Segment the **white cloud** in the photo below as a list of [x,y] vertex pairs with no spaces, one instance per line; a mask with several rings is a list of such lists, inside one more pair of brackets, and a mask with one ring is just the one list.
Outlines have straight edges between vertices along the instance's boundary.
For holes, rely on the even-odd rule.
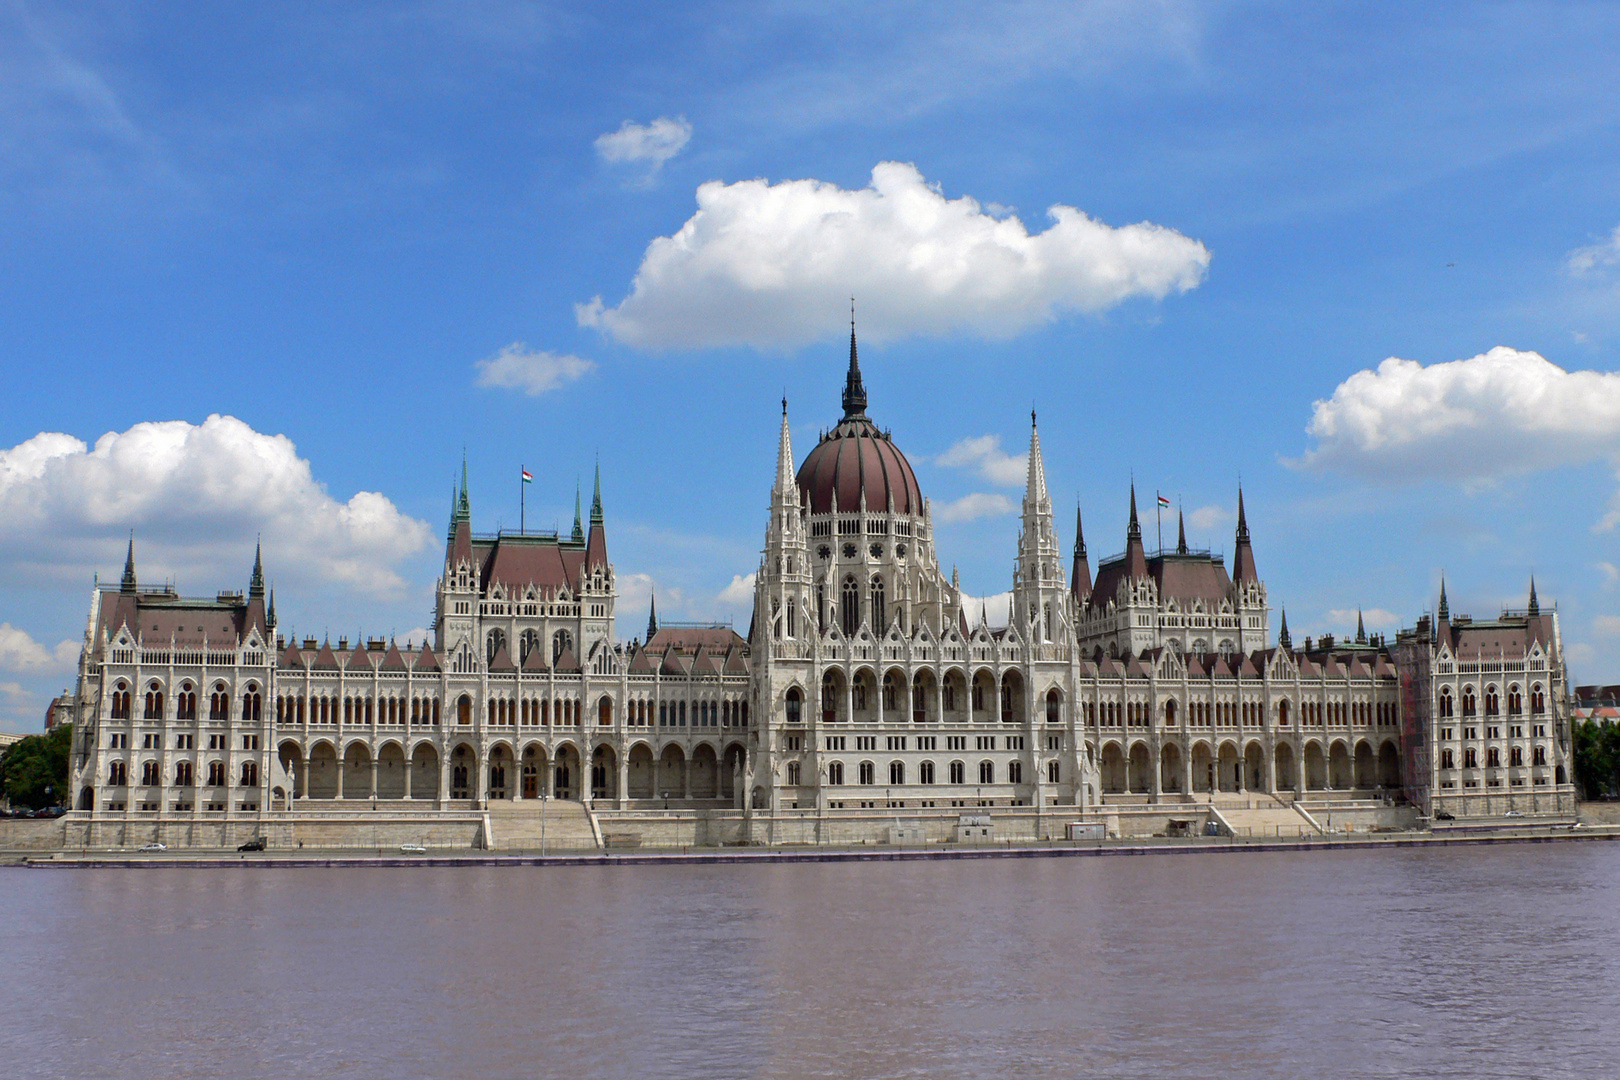
[[1008,591],[981,597],[977,597],[962,593],[962,608],[971,630],[979,625],[982,611],[989,626],[996,627],[1008,625],[1011,620],[1011,610],[1012,594]]
[[0,622],[0,669],[15,671],[37,672],[51,669],[64,670],[71,668],[79,655],[79,643],[70,640],[62,641],[52,650],[34,640],[26,631]]
[[683,117],[660,117],[645,125],[626,120],[617,131],[599,135],[593,143],[602,161],[613,163],[647,163],[650,175],[659,171],[663,164],[681,151],[691,139],[693,126]]
[[1596,270],[1620,264],[1620,226],[1617,226],[1611,235],[1604,241],[1598,244],[1579,248],[1571,252],[1567,258],[1566,267],[1571,274],[1578,277],[1590,275]]
[[1394,357],[1384,360],[1376,370],[1362,370],[1339,384],[1330,400],[1317,401],[1307,431],[1317,442],[1295,465],[1408,478],[1437,476],[1465,480],[1483,480],[1620,455],[1620,373],[1564,370],[1535,353],[1499,347],[1472,358],[1427,366]]
[[234,417],[213,415],[199,425],[177,420],[136,424],[126,431],[105,433],[92,448],[71,435],[46,431],[0,454],[0,576],[88,579],[92,570],[115,571],[121,567],[127,530],[136,531],[137,569],[147,582],[182,569],[196,590],[213,588],[218,575],[228,573],[233,581],[246,577],[254,534],[263,534],[268,572],[299,580],[340,584],[369,593],[395,595],[404,587],[395,565],[424,547],[432,533],[426,524],[403,514],[380,493],[359,491],[342,503],[331,497],[286,436],[261,434]]
[[1595,565],[1603,576],[1603,588],[1612,589],[1620,580],[1620,568],[1611,562],[1599,560]]
[[31,721],[36,730],[42,725],[44,706],[41,700],[17,682],[13,681],[0,682],[0,716],[4,717],[8,724],[8,730],[18,730],[18,722],[27,723]]
[[1603,636],[1620,636],[1620,616],[1614,615],[1600,615],[1593,618],[1593,632]]
[[475,365],[478,372],[477,386],[520,389],[528,396],[539,396],[568,382],[575,381],[595,369],[592,361],[572,355],[528,350],[523,343],[515,342],[501,349],[495,356],[479,361]]
[[425,643],[431,640],[432,636],[429,629],[422,627],[417,627],[395,637],[395,643],[402,649],[408,648],[419,649]]
[[1186,518],[1188,525],[1200,531],[1212,531],[1230,522],[1235,522],[1236,515],[1235,509],[1217,505],[1207,505],[1188,512]]
[[994,483],[1010,486],[1022,485],[1027,479],[1027,458],[1010,455],[1001,449],[999,435],[984,435],[960,440],[937,458],[936,463],[942,466],[968,468]]
[[981,517],[1012,513],[1017,510],[1017,506],[1007,496],[996,493],[972,493],[956,500],[933,505],[932,517],[943,522],[957,522],[973,520]]
[[1400,622],[1400,616],[1393,612],[1377,608],[1367,608],[1359,611],[1355,609],[1333,609],[1328,612],[1329,620],[1335,624],[1349,628],[1351,635],[1359,614],[1368,629],[1397,628]]
[[1067,205],[1054,205],[1048,212],[1054,224],[1032,236],[1017,217],[996,218],[970,197],[949,200],[911,164],[885,161],[873,169],[871,186],[853,191],[816,180],[708,182],[697,189],[698,210],[676,234],[650,243],[627,297],[614,308],[605,307],[600,297],[575,307],[579,324],[598,327],[620,341],[649,348],[743,345],[773,347],[802,345],[836,333],[850,295],[859,299],[861,334],[871,340],[962,332],[993,337],[1007,337],[1073,312],[1098,313],[1137,296],[1158,299],[1196,287],[1204,277],[1211,255],[1202,243],[1150,222],[1112,228]]
[[757,573],[751,573],[746,575],[735,575],[729,585],[718,594],[717,600],[724,604],[751,604],[753,599]]

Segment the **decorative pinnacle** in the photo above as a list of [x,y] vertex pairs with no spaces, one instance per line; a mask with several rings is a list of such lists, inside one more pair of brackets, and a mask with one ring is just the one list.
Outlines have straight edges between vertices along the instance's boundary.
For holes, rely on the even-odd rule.
[[600,464],[598,459],[595,470],[595,476],[593,500],[590,520],[593,527],[602,525],[604,519],[601,495],[600,476]]
[[1138,517],[1134,487],[1134,481],[1132,481],[1130,489],[1130,509],[1127,540],[1135,539],[1139,540],[1141,536],[1141,531]]
[[263,596],[265,590],[264,579],[262,571],[261,542],[256,538],[255,558],[250,580],[249,594],[251,598]]
[[576,542],[583,542],[585,538],[582,525],[581,502],[581,486],[576,482],[576,504],[572,535],[572,539]]
[[133,555],[133,530],[131,530],[129,540],[125,566],[121,582],[121,592],[132,593],[136,592],[137,583]]
[[867,397],[858,363],[858,356],[854,316],[854,299],[851,298],[851,326],[849,367],[842,402],[846,419],[865,416]]

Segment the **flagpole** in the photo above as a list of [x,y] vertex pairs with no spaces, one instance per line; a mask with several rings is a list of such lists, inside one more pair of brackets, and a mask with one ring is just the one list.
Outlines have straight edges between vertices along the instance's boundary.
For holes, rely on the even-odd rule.
[[1156,521],[1158,545],[1159,550],[1162,554],[1163,547],[1162,538],[1162,510],[1163,506],[1162,497],[1156,490],[1156,498],[1155,502],[1156,510]]
[[526,467],[520,464],[520,535],[526,534],[526,482],[524,479],[526,472]]

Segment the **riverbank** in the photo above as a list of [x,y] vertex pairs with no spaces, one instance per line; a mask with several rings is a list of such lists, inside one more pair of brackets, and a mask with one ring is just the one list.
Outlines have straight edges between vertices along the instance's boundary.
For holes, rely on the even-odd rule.
[[0,852],[0,864],[41,868],[159,868],[290,867],[621,866],[845,862],[1221,854],[1446,847],[1515,844],[1620,841],[1620,824],[1588,827],[1524,827],[1478,831],[1422,832],[1287,840],[1202,837],[1032,843],[969,844],[917,846],[696,848],[664,850],[547,853],[519,851],[496,853],[442,851],[410,856],[388,848],[367,852],[346,849],[253,853],[187,850],[163,852],[94,851]]

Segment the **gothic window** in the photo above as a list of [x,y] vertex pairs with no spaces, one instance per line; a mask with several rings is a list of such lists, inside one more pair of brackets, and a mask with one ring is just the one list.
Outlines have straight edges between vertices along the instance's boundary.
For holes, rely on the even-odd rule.
[[1441,750],[1441,758],[1440,767],[1443,769],[1450,769],[1454,767],[1454,761],[1453,752],[1450,748]]
[[130,695],[125,682],[119,681],[112,696],[111,719],[130,719]]
[[142,785],[147,786],[156,786],[161,784],[160,763],[154,760],[143,761],[142,772]]
[[990,761],[983,761],[979,763],[979,784],[994,784],[994,764]]
[[962,761],[958,760],[950,762],[948,767],[949,783],[959,785],[965,783],[965,765]]
[[1050,641],[1053,636],[1053,631],[1052,612],[1050,603],[1046,603],[1043,607],[1044,640]]
[[1219,644],[1219,654],[1223,660],[1230,661],[1234,654],[1234,646],[1231,640],[1227,639],[1222,639]]
[[983,690],[983,683],[975,678],[972,688],[972,709],[976,712],[982,712],[984,709]]
[[1494,747],[1487,748],[1487,758],[1486,763],[1487,767],[1499,767],[1500,763],[1500,752],[1498,748]]
[[524,630],[520,638],[520,663],[526,662],[530,654],[539,646],[539,632],[531,628]]
[[953,679],[947,678],[943,685],[944,697],[944,708],[948,711],[954,711],[956,708],[955,693],[956,686]]
[[905,784],[905,766],[903,762],[899,761],[894,761],[889,764],[888,774],[889,776],[889,784],[898,786]]
[[216,721],[229,719],[229,695],[223,684],[217,684],[210,696],[209,719]]
[[1012,784],[1017,784],[1022,783],[1022,762],[1014,760],[1008,763],[1008,782]]
[[1451,691],[1449,687],[1442,689],[1439,701],[1439,712],[1441,717],[1450,717],[1454,715],[1454,704]]
[[1464,768],[1473,768],[1477,767],[1477,751],[1473,748],[1464,748]]
[[114,761],[109,765],[108,786],[122,787],[127,785],[127,770],[126,763],[121,761]]
[[[1051,724],[1059,724],[1061,719],[1061,696],[1055,688],[1048,692],[1046,699],[1046,723]],[[1166,715],[1169,721],[1170,716]]]
[[1474,716],[1477,712],[1477,705],[1474,688],[1469,687],[1464,689],[1462,702],[1463,716]]
[[786,712],[787,722],[791,724],[797,724],[802,722],[802,695],[797,687],[791,687],[786,694]]
[[177,720],[196,720],[196,709],[197,695],[191,688],[189,683],[182,684],[181,692],[177,695]]
[[175,770],[175,785],[182,787],[192,787],[194,778],[193,765],[190,761],[181,761],[176,763]]
[[1522,748],[1515,746],[1510,749],[1510,766],[1515,767],[1519,767],[1523,765]]
[[895,681],[892,673],[887,673],[883,676],[882,687],[882,701],[885,712],[893,713],[897,708],[896,699],[896,690]]
[[240,786],[245,787],[258,787],[258,763],[250,760],[242,762]]
[[787,602],[787,608],[785,628],[785,636],[791,639],[797,637],[797,608],[795,599],[790,597]]
[[863,677],[857,676],[852,686],[853,706],[856,711],[863,711],[867,709],[866,694],[866,683]]
[[839,761],[829,762],[827,776],[827,781],[829,785],[840,786],[844,784],[844,770],[843,763]]
[[497,652],[505,647],[506,641],[504,631],[496,628],[488,634],[486,640],[486,663],[493,663]]
[[918,783],[926,785],[933,785],[935,782],[935,766],[933,761],[925,761],[919,764],[918,777]]
[[208,786],[224,786],[228,783],[225,764],[220,761],[213,761],[208,764]]
[[818,632],[825,632],[826,624],[825,587],[818,583],[815,591],[816,613]]
[[[870,592],[871,596],[871,624],[875,632],[881,633],[885,630],[887,625],[886,621],[885,590],[881,576],[874,575],[871,580]],[[878,544],[873,546],[878,549]]]
[[162,719],[164,708],[164,696],[158,684],[154,682],[150,686],[145,696],[145,719]]
[[787,785],[796,787],[801,785],[801,764],[796,761],[787,763]]
[[847,559],[853,559],[857,553],[856,545],[852,543],[845,543],[842,548],[843,556]]
[[1519,686],[1515,684],[1510,686],[1508,693],[1508,712],[1512,715],[1520,715],[1523,711],[1522,695]]
[[1486,691],[1485,700],[1485,713],[1489,716],[1495,716],[1499,714],[1499,698],[1496,686],[1489,686]]
[[1054,759],[1048,763],[1047,770],[1047,783],[1056,784],[1060,782],[1060,764],[1058,760]]
[[1533,755],[1532,760],[1534,765],[1543,766],[1546,764],[1546,754],[1545,747],[1541,746],[1537,746],[1533,748]]
[[858,783],[865,785],[872,785],[875,781],[875,767],[873,762],[869,761],[861,761],[858,766]]
[[847,576],[844,581],[841,593],[841,627],[845,636],[854,636],[859,625],[859,609],[860,605],[858,584],[853,576]]
[[564,651],[572,650],[572,639],[570,633],[566,630],[560,630],[554,634],[552,650],[553,654],[552,662],[555,667]]
[[1532,687],[1531,702],[1531,713],[1539,715],[1545,712],[1545,698],[1541,685],[1536,685]]

